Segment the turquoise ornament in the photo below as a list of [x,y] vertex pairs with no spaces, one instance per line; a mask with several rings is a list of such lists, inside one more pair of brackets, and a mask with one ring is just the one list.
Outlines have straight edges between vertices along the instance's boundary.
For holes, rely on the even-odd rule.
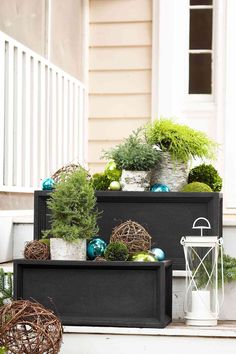
[[87,255],[89,259],[93,260],[97,257],[99,256],[100,257],[104,255],[104,252],[107,246],[107,242],[102,239],[97,237],[95,238],[94,238],[88,243],[87,248]]
[[151,251],[156,259],[157,260],[159,261],[163,261],[165,258],[165,254],[163,250],[159,248],[152,248]]
[[170,192],[170,190],[168,186],[163,184],[155,184],[151,186],[150,190],[153,192]]
[[42,182],[42,190],[51,190],[55,187],[55,183],[53,179],[51,178],[45,178]]
[[134,262],[155,262],[157,261],[154,255],[153,255],[148,252],[139,252],[132,255],[131,260]]

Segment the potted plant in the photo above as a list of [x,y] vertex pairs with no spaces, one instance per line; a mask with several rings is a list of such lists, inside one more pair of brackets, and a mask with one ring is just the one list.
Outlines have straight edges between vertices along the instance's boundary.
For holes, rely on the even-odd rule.
[[142,191],[149,190],[150,186],[150,170],[156,165],[159,158],[159,153],[154,147],[147,143],[141,135],[141,130],[139,129],[126,138],[122,144],[118,145],[107,152],[106,152],[104,156],[115,161],[117,168],[118,169],[122,170],[120,182],[123,191]]
[[146,125],[145,130],[146,139],[148,143],[157,146],[162,151],[161,155],[161,159],[157,166],[152,170],[151,183],[159,183],[167,185],[171,191],[180,191],[183,186],[187,183],[188,171],[188,163],[191,159],[200,158],[213,159],[215,155],[217,144],[204,133],[193,129],[185,125],[178,124],[170,119],[166,119],[162,118]]
[[51,194],[51,198],[47,202],[48,207],[51,212],[51,216],[52,222],[50,230],[44,232],[44,237],[50,236],[50,245],[51,259],[57,259],[82,260],[86,260],[86,239],[89,239],[98,233],[97,220],[98,213],[95,209],[96,200],[92,184],[88,179],[87,173],[81,166],[79,169],[69,175],[62,176],[60,181],[56,185],[54,190]]

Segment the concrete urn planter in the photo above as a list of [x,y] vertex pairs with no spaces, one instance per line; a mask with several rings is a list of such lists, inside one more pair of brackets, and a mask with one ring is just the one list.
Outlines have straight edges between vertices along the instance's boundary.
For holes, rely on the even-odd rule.
[[82,261],[86,260],[86,239],[79,239],[75,241],[72,242],[66,241],[60,238],[51,238],[50,241],[50,246],[51,260],[73,260]]
[[122,173],[120,181],[121,186],[123,191],[148,191],[150,188],[150,171],[131,171],[123,170]]
[[163,184],[168,186],[171,192],[179,192],[186,183],[187,185],[188,169],[188,164],[183,162],[177,161],[173,161],[169,152],[161,152],[161,159],[158,163],[156,167],[152,169],[151,174],[151,185],[158,183]]

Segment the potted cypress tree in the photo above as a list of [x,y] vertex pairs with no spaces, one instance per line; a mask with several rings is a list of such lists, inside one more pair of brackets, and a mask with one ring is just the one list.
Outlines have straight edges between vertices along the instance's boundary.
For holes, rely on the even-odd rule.
[[87,173],[81,166],[79,169],[69,175],[64,175],[56,185],[51,197],[47,203],[48,207],[51,212],[51,218],[52,222],[50,230],[44,232],[44,237],[50,236],[50,245],[51,259],[55,259],[62,260],[66,259],[71,260],[86,260],[86,239],[90,239],[98,232],[97,221],[98,212],[95,210],[96,198],[94,193],[94,189],[88,178]]
[[123,191],[142,191],[149,190],[150,186],[150,170],[156,165],[159,158],[159,153],[154,147],[147,143],[141,135],[141,131],[140,129],[134,132],[125,139],[123,143],[118,145],[110,150],[106,152],[104,156],[114,161],[118,169],[122,171],[120,182]]
[[152,171],[151,184],[158,183],[166,184],[169,187],[171,191],[180,191],[185,184],[187,184],[188,170],[188,164],[191,159],[200,158],[212,159],[215,158],[217,144],[204,133],[193,129],[185,125],[179,124],[169,119],[160,118],[160,119],[148,124],[145,128],[145,133],[147,142],[158,147],[162,151],[160,161]]

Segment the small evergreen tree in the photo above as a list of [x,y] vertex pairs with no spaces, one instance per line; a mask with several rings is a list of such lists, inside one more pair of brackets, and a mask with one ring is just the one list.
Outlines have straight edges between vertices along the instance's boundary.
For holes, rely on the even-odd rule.
[[47,203],[48,207],[51,211],[52,215],[52,223],[50,231],[44,231],[44,237],[51,236],[57,238],[61,238],[67,241],[74,241],[78,239],[89,239],[98,233],[97,221],[98,213],[95,208],[96,200],[92,184],[88,179],[87,173],[82,167],[71,174],[62,176],[61,181],[56,185],[51,197]]

